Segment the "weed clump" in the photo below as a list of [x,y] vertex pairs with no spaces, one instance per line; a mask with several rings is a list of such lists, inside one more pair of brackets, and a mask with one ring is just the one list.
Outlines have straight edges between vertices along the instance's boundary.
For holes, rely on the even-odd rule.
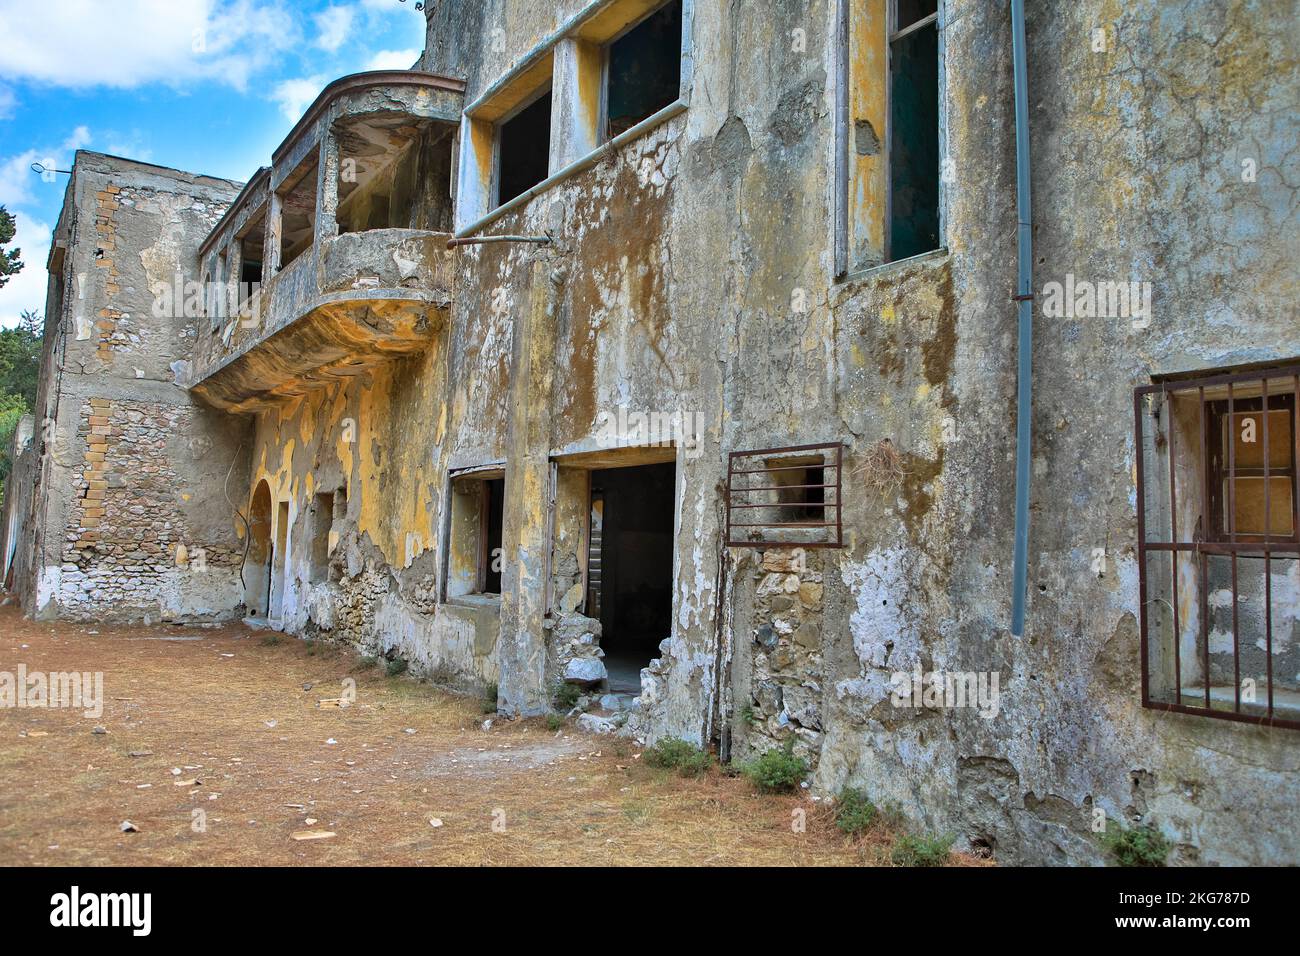
[[926,837],[903,833],[894,843],[891,853],[891,861],[897,866],[920,867],[935,867],[944,865],[947,861],[952,846],[956,838],[952,836]]
[[835,802],[835,821],[838,828],[845,834],[856,837],[869,830],[878,818],[878,808],[863,791],[852,788],[844,788]]
[[789,740],[783,748],[770,750],[741,765],[741,772],[751,780],[760,790],[777,793],[793,791],[797,788],[809,771],[808,763],[801,757],[796,757],[793,753],[794,740]]
[[645,764],[658,768],[675,770],[681,777],[697,777],[706,773],[712,763],[712,757],[708,752],[686,741],[674,738],[663,738],[644,751],[643,758]]
[[1128,829],[1121,827],[1108,828],[1101,841],[1112,860],[1120,867],[1164,867],[1172,845],[1154,826],[1145,825]]

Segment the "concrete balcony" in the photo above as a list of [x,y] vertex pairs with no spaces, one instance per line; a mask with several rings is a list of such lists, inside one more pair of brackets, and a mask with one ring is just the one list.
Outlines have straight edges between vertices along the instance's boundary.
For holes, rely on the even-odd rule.
[[450,168],[463,91],[461,82],[418,71],[388,71],[348,76],[328,86],[273,156],[272,165],[257,172],[199,251],[204,282],[225,292],[209,322],[202,323],[189,374],[189,388],[210,405],[238,412],[252,411],[400,356],[432,347],[445,329],[452,298],[452,254],[445,249],[451,227]]
[[228,348],[211,351],[209,361],[193,363],[190,389],[211,405],[237,412],[250,411],[356,373],[372,365],[431,347],[446,327],[451,301],[451,254],[444,248],[449,234],[421,230],[385,229],[324,239],[275,275],[260,291],[244,317],[234,319]]

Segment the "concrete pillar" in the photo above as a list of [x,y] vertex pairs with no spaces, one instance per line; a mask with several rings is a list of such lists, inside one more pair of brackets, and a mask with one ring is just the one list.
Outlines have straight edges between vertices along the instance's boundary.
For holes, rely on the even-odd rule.
[[319,147],[319,159],[317,169],[316,219],[314,241],[318,243],[338,235],[337,213],[339,192],[339,154],[337,138],[328,126],[323,133]]
[[495,132],[494,123],[463,116],[459,135],[460,151],[457,169],[456,196],[454,229],[462,230],[489,212],[493,187]]
[[603,51],[601,47],[581,40],[569,38],[558,42],[555,47],[552,91],[551,136],[549,171],[555,173],[591,152],[602,140],[600,127],[604,95],[603,72]]
[[550,515],[553,504],[552,468],[549,458],[556,321],[562,278],[552,275],[552,264],[540,259],[532,264],[530,290],[523,321],[516,323],[515,353],[519,358],[513,379],[510,438],[508,442],[505,483],[506,505],[503,530],[504,563],[498,652],[500,705],[508,713],[532,717],[550,710],[545,678],[546,649],[545,624],[550,545]]
[[263,281],[268,281],[280,270],[283,202],[278,191],[271,191],[266,219],[266,232],[264,245]]

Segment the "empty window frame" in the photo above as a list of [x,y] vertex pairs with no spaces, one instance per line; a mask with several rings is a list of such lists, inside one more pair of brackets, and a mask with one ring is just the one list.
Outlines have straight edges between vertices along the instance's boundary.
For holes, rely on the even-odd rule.
[[278,191],[280,211],[280,245],[279,268],[285,268],[305,251],[311,248],[314,242],[317,198],[317,161],[313,158],[303,164],[286,181]]
[[682,0],[673,0],[642,20],[607,46],[605,66],[605,89],[606,117],[602,139],[608,140],[622,133],[676,101],[680,97],[682,42]]
[[238,281],[241,285],[240,298],[241,303],[253,294],[260,285],[263,278],[264,245],[265,237],[265,209],[254,217],[239,235],[240,252],[239,256],[240,270]]
[[497,129],[497,180],[496,205],[505,204],[546,179],[549,174],[551,118],[551,93],[548,89],[507,118],[500,122]]
[[497,595],[501,593],[503,557],[502,543],[505,491],[504,474],[499,468],[451,477],[451,510],[448,531],[448,550],[445,595],[449,598],[463,597],[476,594]]
[[837,181],[836,272],[843,275],[942,248],[941,199],[942,53],[941,0],[840,0],[840,84],[837,99]]
[[1143,706],[1300,729],[1300,647],[1292,639],[1293,609],[1300,594],[1300,539],[1298,531],[1296,395],[1300,388],[1300,364],[1262,370],[1231,372],[1140,387],[1135,393],[1135,424],[1137,441],[1138,545]]
[[939,248],[939,40],[937,0],[892,0],[893,14],[889,44],[889,197],[887,262],[903,259]]
[[839,442],[734,452],[730,453],[727,486],[727,543],[733,547],[773,547],[837,548],[842,546],[841,481],[843,446]]

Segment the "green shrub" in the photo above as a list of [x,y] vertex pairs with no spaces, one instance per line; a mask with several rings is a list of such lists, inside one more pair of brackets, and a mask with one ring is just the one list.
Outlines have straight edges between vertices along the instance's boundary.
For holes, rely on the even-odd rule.
[[793,752],[794,740],[789,740],[783,748],[770,750],[756,758],[743,764],[741,770],[759,789],[769,792],[788,792],[797,788],[810,769],[803,758],[794,756]]
[[741,709],[739,713],[739,718],[744,725],[748,727],[753,727],[757,722],[757,718],[752,704],[745,704]]
[[894,843],[891,853],[891,861],[898,866],[921,867],[936,867],[946,863],[952,846],[956,838],[952,836],[932,837],[921,837],[909,834],[902,834]]
[[565,720],[562,715],[555,713],[548,713],[546,716],[546,725],[550,731],[558,731],[564,724]]
[[481,712],[485,715],[491,714],[497,712],[498,706],[499,686],[494,683],[486,686],[480,705]]
[[663,738],[644,751],[643,761],[646,765],[658,768],[675,770],[681,777],[697,777],[706,773],[712,763],[712,757],[708,752],[686,741],[675,738]]
[[1164,866],[1172,845],[1155,827],[1148,825],[1128,829],[1115,825],[1108,828],[1101,842],[1116,865],[1123,867],[1157,867]]
[[557,709],[566,713],[573,709],[582,693],[581,689],[577,685],[561,682],[555,685],[552,692],[552,702]]
[[877,807],[863,791],[851,788],[844,788],[836,800],[835,809],[836,826],[843,832],[851,836],[857,836],[867,831],[877,819],[878,813]]
[[283,640],[282,636],[278,633],[272,633],[263,637],[260,642],[261,646],[268,647],[278,646]]
[[399,676],[407,671],[409,665],[405,659],[400,657],[396,657],[387,661],[385,665],[386,674],[390,677]]

